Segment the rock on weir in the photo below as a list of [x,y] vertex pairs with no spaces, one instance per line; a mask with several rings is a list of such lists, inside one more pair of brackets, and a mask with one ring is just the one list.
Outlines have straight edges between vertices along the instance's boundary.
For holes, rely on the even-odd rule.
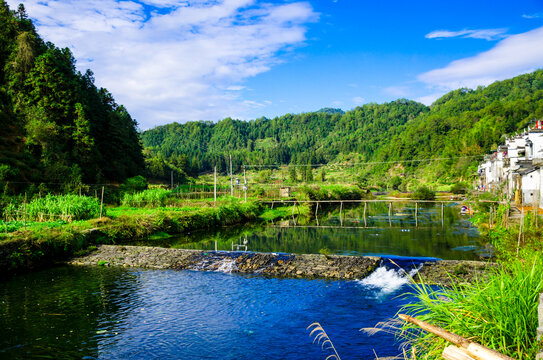
[[353,256],[306,254],[259,253],[245,252],[209,251],[138,246],[100,245],[97,250],[86,256],[73,259],[68,262],[73,265],[97,265],[131,267],[154,269],[185,269],[247,273],[257,273],[278,276],[308,278],[348,279],[361,279],[366,277],[380,264],[381,258],[369,256]]

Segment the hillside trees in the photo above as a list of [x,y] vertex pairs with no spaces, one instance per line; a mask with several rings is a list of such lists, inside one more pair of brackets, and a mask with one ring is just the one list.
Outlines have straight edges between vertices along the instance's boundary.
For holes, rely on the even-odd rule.
[[[503,141],[503,137],[525,128],[535,119],[543,119],[543,69],[534,72],[474,89],[459,89],[446,94],[429,107],[413,101],[402,99],[382,104],[366,104],[345,113],[333,111],[323,111],[299,114],[288,114],[272,119],[262,118],[246,122],[229,118],[215,124],[210,122],[191,122],[184,124],[173,123],[146,131],[142,134],[142,139],[150,154],[168,159],[174,156],[184,155],[189,160],[183,170],[194,175],[200,172],[211,171],[215,165],[220,172],[226,172],[228,155],[232,155],[235,171],[243,164],[294,164],[299,165],[308,164],[368,162],[360,171],[359,178],[381,178],[394,166],[401,164],[404,175],[445,181],[466,180],[474,174],[481,156]],[[302,181],[305,176],[299,168]]]
[[57,48],[51,43],[43,43],[22,5],[17,11],[11,11],[4,0],[0,4],[0,94],[0,124],[3,130],[0,134],[0,163],[11,170],[4,180],[15,180],[19,182],[71,182],[75,180],[83,182],[122,181],[126,178],[143,173],[144,169],[142,149],[137,131],[137,124],[122,105],[117,105],[108,90],[96,88],[91,70],[83,74],[76,70],[74,58],[70,50]]

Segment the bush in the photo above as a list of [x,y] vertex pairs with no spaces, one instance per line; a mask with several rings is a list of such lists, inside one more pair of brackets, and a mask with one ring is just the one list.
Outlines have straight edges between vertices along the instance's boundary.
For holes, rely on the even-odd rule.
[[412,196],[413,199],[422,200],[434,200],[435,198],[435,192],[429,188],[425,186],[418,187]]
[[131,194],[129,193],[124,194],[122,201],[122,205],[126,206],[137,207],[155,207],[164,206],[168,198],[171,193],[171,191],[163,189],[151,189]]
[[125,183],[121,186],[121,191],[125,192],[129,192],[132,193],[145,190],[148,188],[148,184],[146,180],[143,176],[137,176],[130,178],[126,179]]
[[5,214],[12,219],[21,219],[25,217],[27,221],[52,221],[61,219],[66,221],[91,219],[99,216],[100,212],[100,203],[97,198],[92,197],[73,195],[49,195],[42,198],[35,198],[30,203],[17,206],[11,204],[5,207]]
[[456,183],[451,186],[450,192],[454,194],[465,194],[467,186],[463,183],[459,182],[460,183]]
[[393,190],[398,190],[402,183],[402,178],[398,176],[394,176],[390,181],[390,186],[391,186]]

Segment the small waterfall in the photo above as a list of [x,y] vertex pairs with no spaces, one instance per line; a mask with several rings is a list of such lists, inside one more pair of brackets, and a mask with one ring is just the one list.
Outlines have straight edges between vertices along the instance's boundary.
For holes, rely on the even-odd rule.
[[216,270],[215,271],[227,273],[230,273],[238,269],[235,260],[230,258],[223,258],[217,263],[218,265]]
[[418,267],[412,269],[408,272],[400,268],[396,269],[389,268],[386,266],[382,265],[374,271],[374,272],[364,279],[358,281],[359,283],[366,286],[379,291],[380,295],[392,293],[399,289],[410,281],[410,277],[414,276],[419,269]]
[[196,264],[190,268],[194,270],[205,271],[213,271],[227,273],[232,273],[238,269],[235,258],[231,256],[225,256],[218,253],[213,255],[209,255],[202,259]]
[[398,290],[403,286],[409,283],[411,280],[423,266],[425,261],[421,259],[410,259],[410,260],[398,258],[393,259],[383,259],[379,267],[367,277],[357,282],[362,285],[376,292],[377,297],[383,296],[393,293]]

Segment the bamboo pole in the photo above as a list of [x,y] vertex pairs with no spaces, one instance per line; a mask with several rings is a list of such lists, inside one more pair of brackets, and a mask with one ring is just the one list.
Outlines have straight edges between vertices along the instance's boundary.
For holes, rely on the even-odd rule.
[[441,215],[442,223],[442,227],[444,227],[444,204],[445,203],[441,202]]
[[100,218],[102,218],[103,206],[104,189],[104,186],[102,186],[101,198],[100,213]]
[[367,207],[367,203],[365,200],[364,205],[364,211],[363,216],[364,222],[364,226],[367,227],[367,222],[366,213]]
[[418,202],[415,202],[415,213],[416,227],[418,227]]
[[463,349],[453,345],[450,345],[444,349],[442,355],[443,358],[447,360],[478,360],[468,354],[466,350]]
[[343,226],[342,210],[343,208],[343,202],[341,202],[340,205],[340,215],[339,213],[340,221],[340,225]]
[[24,209],[23,217],[24,219],[24,228],[26,228],[26,207],[27,195],[25,191]]
[[388,214],[389,222],[389,226],[392,227],[391,218],[392,206],[392,202],[389,202],[389,209]]
[[424,330],[440,337],[451,343],[464,349],[472,356],[476,359],[483,360],[513,360],[513,359],[498,352],[471,341],[463,337],[431,324],[405,314],[399,314],[398,317],[403,320],[418,326]]

